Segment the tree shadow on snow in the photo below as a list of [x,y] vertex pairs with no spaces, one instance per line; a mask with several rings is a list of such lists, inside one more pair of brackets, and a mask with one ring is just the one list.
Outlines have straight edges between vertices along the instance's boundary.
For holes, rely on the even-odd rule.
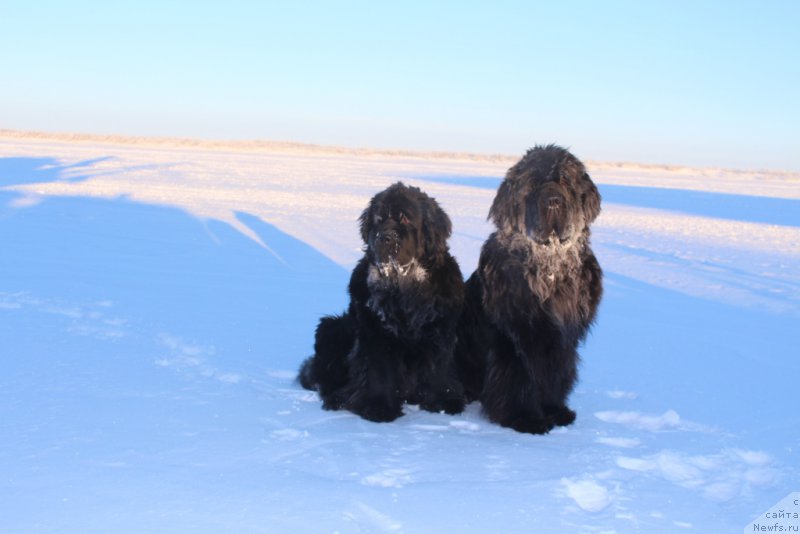
[[[311,349],[315,324],[320,315],[344,308],[347,272],[311,247],[248,213],[237,213],[238,219],[252,229],[271,250],[265,248],[222,221],[198,219],[179,209],[143,204],[120,198],[111,200],[80,197],[45,197],[38,203],[20,207],[13,202],[19,193],[0,190],[0,243],[4,244],[0,266],[0,293],[23,295],[52,303],[104,303],[126,317],[128,328],[151,335],[167,334],[216,345],[217,352],[270,361],[271,365],[294,368]],[[50,158],[0,158],[0,186],[80,179],[72,176],[74,170],[91,162],[65,166]]]
[[89,177],[79,173],[80,169],[104,161],[111,159],[111,157],[104,157],[87,160],[68,165],[64,165],[54,158],[39,158],[9,157],[0,159],[0,187],[19,185],[26,185],[34,183],[59,182],[81,182]]
[[[220,220],[201,220],[179,209],[134,202],[126,198],[106,199],[46,195],[24,203],[25,194],[1,187],[80,179],[80,165],[62,166],[52,158],[0,158],[0,324],[0,432],[5,438],[0,459],[0,493],[10,496],[4,504],[4,525],[9,531],[51,530],[109,530],[124,514],[128,532],[155,531],[167,525],[213,524],[207,502],[231,497],[219,484],[224,471],[232,482],[248,478],[247,487],[267,487],[276,476],[257,452],[272,424],[260,421],[265,414],[292,405],[292,374],[312,349],[314,330],[319,316],[344,309],[348,272],[307,245],[249,213],[236,214],[270,250]],[[228,483],[232,495],[240,495],[241,485]],[[184,519],[169,514],[189,509]]]

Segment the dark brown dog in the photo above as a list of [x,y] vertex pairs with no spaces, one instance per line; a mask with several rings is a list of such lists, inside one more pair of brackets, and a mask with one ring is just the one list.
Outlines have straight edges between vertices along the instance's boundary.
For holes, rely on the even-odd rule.
[[456,358],[460,376],[469,399],[479,399],[490,420],[522,432],[540,434],[549,432],[554,426],[572,424],[576,414],[565,404],[577,378],[578,345],[585,337],[594,319],[602,295],[602,271],[590,247],[590,224],[600,213],[600,195],[581,162],[565,149],[551,145],[534,147],[509,170],[496,195],[489,214],[497,229],[484,244],[477,269],[467,282],[464,311],[461,320]]

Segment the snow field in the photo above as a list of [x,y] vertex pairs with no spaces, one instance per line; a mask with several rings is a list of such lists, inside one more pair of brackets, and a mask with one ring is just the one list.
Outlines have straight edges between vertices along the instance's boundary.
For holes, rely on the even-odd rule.
[[0,530],[11,532],[439,532],[542,531],[613,532],[737,531],[800,485],[797,457],[800,422],[793,400],[797,391],[800,300],[800,179],[794,174],[598,164],[588,166],[605,199],[592,242],[606,274],[606,293],[596,326],[584,347],[581,381],[572,397],[577,423],[546,436],[524,436],[488,423],[475,403],[459,416],[426,413],[410,405],[397,423],[373,424],[345,412],[323,412],[316,396],[294,383],[296,368],[310,352],[317,318],[345,307],[348,272],[361,253],[355,221],[371,195],[398,179],[420,187],[439,200],[454,221],[453,251],[467,277],[491,228],[485,219],[495,188],[513,159],[337,151],[299,147],[187,146],[181,143],[139,144],[118,140],[40,138],[6,134],[0,136],[0,351],[5,372],[0,375],[0,491]]

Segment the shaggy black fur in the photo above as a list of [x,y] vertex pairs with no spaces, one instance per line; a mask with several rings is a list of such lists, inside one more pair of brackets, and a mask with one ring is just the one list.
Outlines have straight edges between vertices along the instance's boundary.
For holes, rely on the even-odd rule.
[[497,229],[484,244],[477,269],[467,282],[456,357],[460,377],[469,400],[479,399],[490,420],[522,432],[541,434],[574,421],[575,413],[565,404],[577,378],[578,345],[585,337],[594,319],[602,292],[602,271],[590,247],[590,224],[600,213],[600,195],[581,162],[565,149],[551,145],[534,147],[510,169],[500,186],[489,213]]
[[305,388],[318,390],[326,409],[347,409],[371,421],[391,421],[401,416],[403,403],[418,404],[425,410],[458,413],[464,409],[463,389],[457,379],[453,361],[457,325],[463,302],[464,283],[459,267],[449,252],[447,240],[451,233],[451,221],[434,199],[415,187],[410,187],[398,182],[374,197],[360,218],[361,235],[365,245],[365,254],[352,273],[349,285],[350,305],[343,315],[322,317],[316,331],[315,354],[303,363],[299,375],[300,382]]

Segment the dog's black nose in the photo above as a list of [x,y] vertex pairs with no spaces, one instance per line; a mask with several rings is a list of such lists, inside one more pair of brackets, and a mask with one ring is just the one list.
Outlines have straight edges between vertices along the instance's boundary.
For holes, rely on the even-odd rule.
[[562,204],[562,200],[561,197],[557,196],[550,196],[547,201],[547,205],[548,209],[560,209]]

